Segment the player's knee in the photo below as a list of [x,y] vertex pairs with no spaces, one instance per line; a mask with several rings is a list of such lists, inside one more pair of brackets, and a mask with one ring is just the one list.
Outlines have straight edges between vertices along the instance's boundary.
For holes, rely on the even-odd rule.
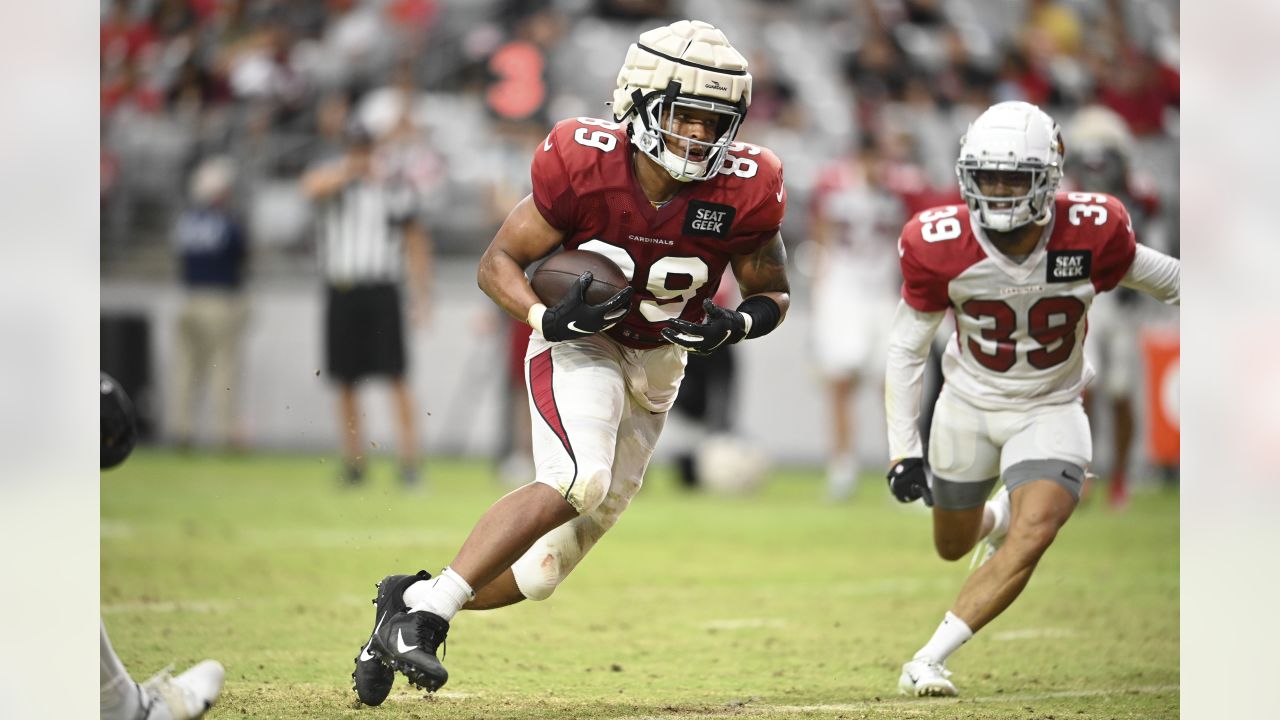
[[550,597],[563,579],[565,575],[562,551],[551,544],[533,548],[516,562],[512,568],[517,588],[524,597],[533,601],[541,601]]
[[578,468],[578,473],[575,482],[576,487],[573,492],[577,499],[576,508],[581,515],[593,512],[603,501],[608,493],[611,482],[611,473],[610,468],[600,465],[585,465]]
[[558,575],[550,575],[534,574],[526,578],[517,575],[517,587],[525,598],[532,601],[540,601],[545,600],[551,596],[563,578]]
[[1045,552],[1055,539],[1062,524],[1046,516],[1027,518],[1019,522],[1015,522],[1009,536],[1009,543],[1018,547],[1027,553],[1037,558]]
[[511,567],[518,589],[528,600],[539,601],[549,598],[582,558],[583,546],[578,534],[576,521],[563,525],[544,536]]

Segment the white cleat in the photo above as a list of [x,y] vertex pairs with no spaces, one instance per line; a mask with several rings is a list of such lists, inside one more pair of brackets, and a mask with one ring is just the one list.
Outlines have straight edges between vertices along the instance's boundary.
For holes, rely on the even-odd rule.
[[219,697],[223,684],[225,672],[223,666],[215,660],[203,660],[176,677],[171,676],[167,670],[163,670],[141,685],[144,694],[145,720],[192,720],[202,717]]
[[956,687],[948,678],[951,674],[942,663],[936,663],[924,658],[918,658],[905,663],[898,684],[900,693],[915,696],[955,697],[958,693]]
[[989,502],[992,506],[998,520],[991,532],[979,543],[970,563],[971,570],[986,563],[1004,543],[1008,535],[1011,513],[1010,495],[1007,487],[1003,487]]

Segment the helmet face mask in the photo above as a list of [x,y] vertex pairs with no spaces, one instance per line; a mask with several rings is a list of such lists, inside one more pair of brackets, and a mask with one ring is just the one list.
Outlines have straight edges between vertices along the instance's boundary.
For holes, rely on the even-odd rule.
[[1051,220],[1054,196],[1062,180],[1063,145],[1059,126],[1037,107],[1024,102],[1007,102],[994,105],[972,123],[962,141],[956,170],[961,192],[977,224],[990,231],[1009,232],[1031,223],[1043,226]]
[[[632,143],[674,178],[684,182],[710,179],[720,171],[728,146],[733,143],[750,101],[751,79],[745,58],[729,44],[722,32],[705,22],[683,21],[642,33],[638,43],[632,44],[618,76],[612,103],[615,121],[627,124]],[[696,137],[690,135],[686,126],[700,124],[715,128]]]
[[[645,110],[633,113],[629,127],[633,139],[639,148],[657,162],[677,180],[686,181],[705,180],[719,171],[729,146],[733,143],[743,116],[738,107],[720,101],[678,94],[679,82],[673,82],[666,92],[652,92],[635,105]],[[708,125],[712,118],[714,123],[709,139],[700,139],[680,133],[681,126],[700,122]]]

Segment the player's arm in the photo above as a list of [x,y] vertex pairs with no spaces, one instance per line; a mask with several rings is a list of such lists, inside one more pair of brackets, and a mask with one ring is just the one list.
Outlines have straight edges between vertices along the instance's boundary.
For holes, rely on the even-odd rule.
[[312,201],[322,200],[338,192],[354,179],[354,172],[350,164],[342,160],[313,168],[305,173],[300,180],[301,189],[305,197]]
[[[731,265],[744,299],[738,310],[753,315],[747,330],[747,337],[752,338],[767,334],[783,321],[789,307],[789,282],[786,272],[786,250],[780,233],[776,233],[771,240],[753,253],[731,258]],[[765,317],[744,309],[754,298],[767,299],[776,307],[776,318]]]
[[912,307],[904,300],[900,300],[894,318],[889,338],[885,378],[885,408],[891,464],[888,478],[891,490],[900,501],[909,502],[922,496],[931,504],[923,467],[923,451],[918,426],[923,385],[923,375],[932,339],[945,315],[945,311],[923,312]]
[[532,195],[528,195],[512,209],[480,260],[477,276],[478,285],[496,304],[513,317],[524,322],[530,322],[530,310],[541,303],[524,273],[526,267],[549,254],[563,242],[565,233],[549,224],[537,208]]
[[1131,265],[1120,282],[1121,286],[1141,291],[1169,304],[1180,305],[1180,260],[1143,245],[1138,245]]
[[786,253],[780,233],[776,234],[753,253],[731,257],[731,265],[744,299],[735,310],[719,307],[710,300],[704,300],[705,319],[700,324],[678,319],[671,320],[661,332],[664,338],[693,352],[706,354],[743,339],[760,337],[772,331],[782,322],[789,307],[789,281],[786,274]]
[[409,273],[411,296],[411,311],[415,323],[422,322],[428,317],[430,308],[429,304],[432,291],[434,255],[433,242],[430,232],[415,218],[405,224],[405,252]]
[[555,342],[587,336],[611,327],[629,312],[634,288],[626,287],[604,302],[594,305],[586,303],[585,292],[592,280],[590,271],[582,274],[564,297],[552,307],[546,307],[534,292],[524,272],[531,263],[546,256],[562,243],[566,234],[552,225],[542,216],[531,195],[526,197],[513,209],[481,258],[477,275],[478,285],[489,297],[509,314],[536,329],[548,340]]
[[885,406],[890,456],[895,464],[903,458],[922,456],[922,447],[918,426],[923,384],[923,375],[933,337],[946,312],[920,312],[900,299],[894,318],[889,338],[885,383]]

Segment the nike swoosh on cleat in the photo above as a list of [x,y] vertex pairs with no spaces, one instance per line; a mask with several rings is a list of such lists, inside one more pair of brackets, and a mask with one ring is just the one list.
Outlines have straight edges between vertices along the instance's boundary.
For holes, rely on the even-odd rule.
[[402,629],[397,631],[397,651],[403,654],[418,648],[418,645],[406,645],[403,640]]
[[[359,662],[367,662],[375,657],[368,651],[373,641],[373,635],[371,635],[370,640],[362,650],[359,656]],[[375,635],[388,614],[384,612],[375,626],[373,633]]]

